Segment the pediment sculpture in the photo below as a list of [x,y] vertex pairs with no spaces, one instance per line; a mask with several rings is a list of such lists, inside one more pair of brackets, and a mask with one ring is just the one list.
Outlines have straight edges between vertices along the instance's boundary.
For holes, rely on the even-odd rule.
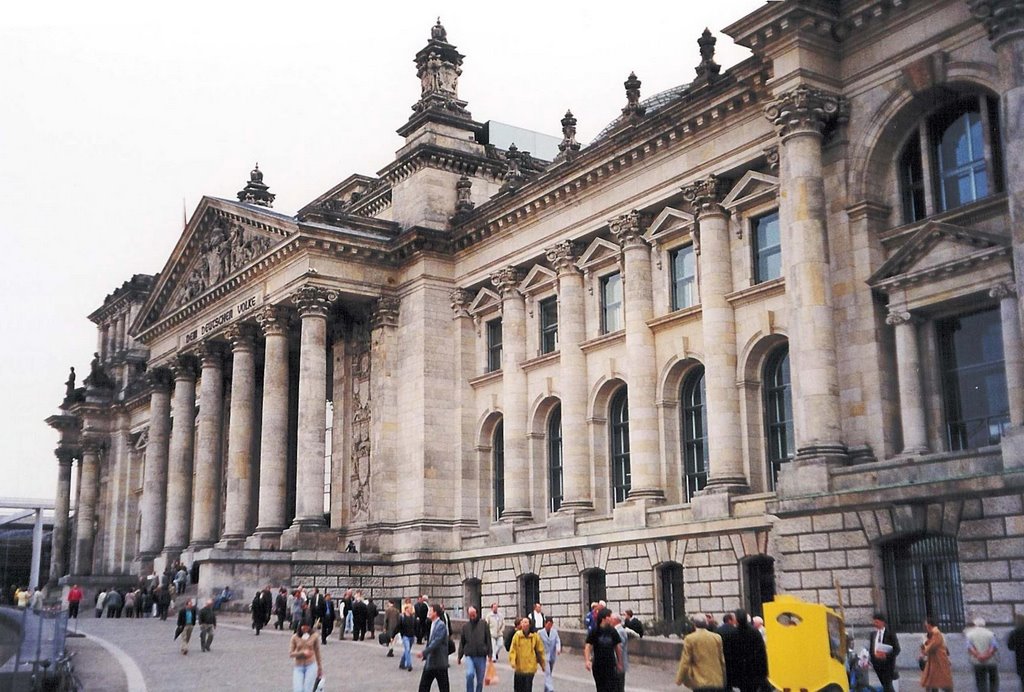
[[274,240],[246,229],[240,224],[235,223],[228,226],[218,224],[209,231],[201,242],[197,258],[193,263],[191,270],[184,282],[175,305],[180,307],[190,302],[206,291],[251,262],[271,248],[274,244]]

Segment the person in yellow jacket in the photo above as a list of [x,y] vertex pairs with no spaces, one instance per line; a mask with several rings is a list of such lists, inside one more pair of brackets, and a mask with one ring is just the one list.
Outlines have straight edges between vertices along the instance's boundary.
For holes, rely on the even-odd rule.
[[519,623],[519,627],[512,639],[509,651],[509,662],[514,672],[514,692],[531,692],[533,679],[538,669],[546,670],[545,657],[543,644],[539,636],[536,632],[531,633],[530,618],[523,618]]
[[675,681],[676,686],[684,685],[694,692],[719,691],[725,689],[725,662],[721,635],[709,631],[706,617],[700,614],[690,618],[696,629],[684,638],[682,653]]

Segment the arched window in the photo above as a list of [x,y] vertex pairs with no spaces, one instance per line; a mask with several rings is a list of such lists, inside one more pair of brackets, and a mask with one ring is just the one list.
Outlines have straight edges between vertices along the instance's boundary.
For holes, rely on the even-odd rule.
[[685,378],[681,390],[680,399],[682,403],[681,416],[684,470],[683,481],[686,501],[692,500],[695,494],[706,486],[708,475],[707,424],[705,412],[705,379],[703,366],[699,366]]
[[494,520],[500,520],[504,507],[504,492],[505,488],[504,477],[504,453],[503,430],[503,421],[498,421],[493,436],[492,456],[493,460],[493,484]]
[[683,566],[677,563],[670,562],[663,564],[659,571],[661,600],[660,605],[661,619],[668,623],[674,623],[683,619],[685,615],[685,604],[683,574]]
[[594,602],[603,601],[607,601],[606,574],[605,570],[598,568],[595,568],[584,571],[583,576],[586,591],[584,595],[583,612],[589,609],[590,604]]
[[625,501],[628,496],[631,480],[629,438],[629,421],[627,387],[622,387],[613,395],[610,406],[610,427],[612,494],[613,505]]
[[763,603],[774,600],[775,592],[774,559],[767,556],[757,556],[747,561],[745,565],[745,573],[747,604],[748,612],[752,615],[763,616]]
[[937,535],[917,535],[894,540],[882,546],[882,562],[889,622],[895,627],[918,632],[925,617],[933,617],[944,631],[960,631],[964,626],[964,612],[956,541],[953,537]]
[[470,607],[476,608],[478,612],[481,612],[482,591],[482,583],[480,579],[472,577],[466,579],[463,584],[464,587],[463,602],[464,607],[467,612]]
[[539,575],[528,573],[520,576],[520,594],[519,612],[520,618],[533,611],[535,603],[541,603],[541,597]]
[[766,362],[763,376],[767,465],[769,489],[775,490],[781,465],[793,458],[795,444],[794,437],[789,354],[787,346],[779,349],[770,355]]
[[548,446],[548,467],[550,511],[557,512],[561,505],[563,497],[563,461],[562,438],[561,410],[560,405],[554,408],[549,417],[547,430]]
[[933,214],[940,213],[984,198],[1001,188],[1001,155],[999,144],[997,105],[995,100],[982,95],[968,95],[945,105],[928,117],[911,135],[900,153],[898,165],[904,221],[909,223]]

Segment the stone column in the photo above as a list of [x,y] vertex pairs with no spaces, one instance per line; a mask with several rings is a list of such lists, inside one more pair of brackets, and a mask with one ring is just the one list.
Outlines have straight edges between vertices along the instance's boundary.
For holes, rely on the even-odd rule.
[[522,271],[510,266],[492,273],[490,279],[502,297],[502,376],[504,443],[504,509],[501,519],[514,522],[531,518],[529,459],[527,441],[527,421],[528,409],[526,373],[518,366],[526,357],[526,329],[525,300],[518,287],[523,278]]
[[94,544],[95,540],[95,525],[99,488],[99,456],[102,446],[98,439],[86,436],[82,441],[82,455],[80,465],[80,485],[78,505],[76,511],[76,543],[71,573],[80,576],[88,576],[92,574]]
[[287,525],[286,511],[289,389],[289,350],[288,339],[289,315],[283,306],[268,305],[257,314],[257,321],[265,336],[263,399],[260,435],[260,474],[257,527],[254,535],[246,543],[246,547],[259,548],[273,548],[278,546],[279,536]]
[[743,465],[739,393],[737,387],[737,354],[735,313],[725,296],[734,291],[727,211],[720,205],[727,191],[714,175],[683,188],[684,197],[692,204],[698,223],[700,258],[699,286],[705,359],[705,383],[708,455],[709,463],[707,491],[712,493],[717,489],[746,489],[748,485]]
[[545,250],[548,260],[558,273],[559,389],[561,397],[562,429],[570,433],[562,435],[563,499],[559,512],[592,511],[590,459],[586,433],[588,381],[586,358],[579,345],[585,340],[584,279],[576,264],[582,250],[578,242],[567,240]]
[[192,505],[193,463],[195,428],[195,384],[197,369],[196,357],[189,355],[180,355],[171,367],[174,379],[173,411],[173,423],[169,446],[167,493],[164,549],[168,558],[173,561],[188,544]]
[[929,451],[927,436],[926,419],[921,381],[920,353],[917,338],[916,320],[907,310],[891,309],[886,319],[886,323],[894,327],[895,332],[898,384],[904,454],[923,454]]
[[201,369],[197,446],[195,457],[195,465],[191,547],[198,549],[212,546],[219,536],[221,495],[223,398],[223,368],[224,352],[220,342],[206,342],[201,348]]
[[150,422],[144,460],[144,482],[141,503],[141,520],[139,546],[139,556],[141,561],[151,561],[162,549],[164,544],[168,473],[168,446],[170,426],[170,372],[163,368],[155,368],[146,374],[151,389],[150,402]]
[[[822,134],[828,121],[844,117],[845,105],[841,97],[801,85],[780,95],[765,107],[765,115],[775,125],[780,137],[780,223],[785,230],[783,253],[785,264],[786,291],[790,306],[790,345],[797,459],[811,459],[828,462],[846,459],[846,449],[842,431],[831,276],[822,158]],[[826,482],[822,476],[815,483]]]
[[298,421],[296,487],[296,514],[292,527],[296,529],[307,527],[320,527],[324,525],[323,491],[327,381],[327,317],[330,306],[337,298],[338,292],[315,286],[301,287],[295,297],[301,322],[301,332],[298,393]]
[[47,584],[51,587],[56,587],[59,579],[67,573],[67,549],[71,487],[71,473],[74,453],[71,449],[61,446],[55,452],[58,459],[58,482],[56,495],[52,533],[50,573]]
[[648,220],[635,210],[608,221],[610,229],[624,252],[623,287],[626,356],[628,379],[629,435],[631,486],[627,500],[664,500],[661,470],[658,419],[655,401],[657,376],[654,337],[647,323],[653,316],[653,301],[650,254],[650,247],[643,236]]
[[485,500],[487,496],[482,481],[484,477],[483,470],[477,460],[475,440],[477,414],[473,389],[469,383],[478,373],[475,325],[469,307],[475,295],[464,288],[456,288],[449,293],[454,323],[454,342],[457,348],[455,367],[455,390],[459,414],[459,435],[452,443],[453,452],[460,460],[460,512],[456,515],[469,522],[477,521],[483,527],[490,521]]
[[1015,428],[1024,425],[1024,348],[1022,342],[1016,287],[1013,283],[1008,282],[997,285],[990,290],[989,295],[999,301],[1000,309],[1002,338],[1010,419],[1010,425]]
[[254,330],[249,324],[238,324],[229,328],[226,335],[232,345],[232,370],[228,436],[227,493],[225,511],[224,539],[238,541],[246,537],[253,524],[253,514],[250,500],[252,492],[253,474],[252,444],[254,415],[255,381]]

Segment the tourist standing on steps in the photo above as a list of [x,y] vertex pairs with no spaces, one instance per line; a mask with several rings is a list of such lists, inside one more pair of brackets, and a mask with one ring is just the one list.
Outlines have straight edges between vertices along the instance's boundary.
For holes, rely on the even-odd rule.
[[293,692],[312,692],[317,679],[323,677],[320,643],[319,639],[311,633],[311,623],[303,622],[297,632],[291,636],[289,656],[293,659]]
[[177,627],[175,633],[175,639],[181,636],[181,641],[180,650],[183,655],[187,655],[190,640],[194,626],[197,622],[198,616],[197,610],[192,599],[188,599],[183,608],[178,612]]
[[490,639],[487,625],[480,620],[477,609],[471,606],[467,611],[468,620],[461,630],[457,661],[460,666],[464,657],[468,658],[468,663],[466,671],[466,692],[482,692],[487,659],[490,653]]
[[200,627],[200,636],[201,650],[205,652],[210,651],[215,630],[217,625],[213,599],[207,599],[205,606],[198,613],[198,623]]
[[498,661],[499,651],[503,649],[504,625],[504,619],[499,610],[497,602],[491,604],[491,610],[487,617],[487,623],[491,640],[492,658],[494,662]]
[[450,692],[448,672],[449,660],[448,646],[449,636],[448,629],[445,624],[442,606],[435,604],[430,609],[428,614],[429,624],[427,642],[422,651],[417,654],[419,658],[424,659],[424,666],[417,692],[429,692],[432,686],[433,681],[437,680],[439,692]]

